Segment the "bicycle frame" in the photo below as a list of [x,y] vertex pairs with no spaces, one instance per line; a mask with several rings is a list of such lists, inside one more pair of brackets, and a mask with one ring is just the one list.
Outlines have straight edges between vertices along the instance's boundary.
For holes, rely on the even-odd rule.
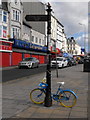
[[[65,94],[64,91],[68,91],[68,92],[71,92],[72,94],[74,94],[75,97],[78,98],[77,95],[75,94],[75,92],[69,89],[65,89],[65,90],[62,89],[60,87],[61,87],[61,85],[59,85],[58,90],[56,91],[56,94],[53,94],[51,93],[51,96],[53,100],[58,101],[60,102],[61,100],[66,100],[67,99],[67,96],[65,95],[66,97],[60,99],[59,96],[61,94],[64,93]],[[39,88],[43,92],[46,93],[46,89],[43,89],[43,88]],[[70,96],[69,97],[70,97]],[[69,99],[69,98],[68,99]]]

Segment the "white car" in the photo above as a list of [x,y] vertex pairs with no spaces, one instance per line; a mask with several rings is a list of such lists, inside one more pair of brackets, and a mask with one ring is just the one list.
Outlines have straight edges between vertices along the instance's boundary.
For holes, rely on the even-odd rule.
[[29,57],[31,58],[24,58],[23,61],[21,61],[18,65],[19,68],[24,67],[32,68],[40,66],[39,65],[39,60],[38,59],[34,57]]
[[[51,61],[51,67],[56,67],[56,64],[59,68],[63,67],[66,67],[68,64],[68,62],[66,58],[62,57],[59,57],[55,58],[55,59]],[[57,59],[57,63],[56,61]]]

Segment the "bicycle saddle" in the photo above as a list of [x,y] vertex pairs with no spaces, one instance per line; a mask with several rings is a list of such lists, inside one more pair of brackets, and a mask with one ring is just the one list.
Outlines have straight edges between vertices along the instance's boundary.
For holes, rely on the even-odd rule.
[[56,82],[59,84],[64,85],[66,83],[64,82]]

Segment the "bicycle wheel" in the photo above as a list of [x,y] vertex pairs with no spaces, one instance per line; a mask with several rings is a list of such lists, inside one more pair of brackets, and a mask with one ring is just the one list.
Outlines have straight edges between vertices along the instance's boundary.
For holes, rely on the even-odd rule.
[[60,103],[62,106],[71,108],[72,107],[76,104],[77,98],[76,97],[72,92],[68,91],[64,91],[62,94],[61,93],[59,97]]
[[36,104],[40,104],[44,103],[45,95],[44,91],[41,90],[37,88],[37,89],[32,90],[30,93],[30,98],[32,102]]

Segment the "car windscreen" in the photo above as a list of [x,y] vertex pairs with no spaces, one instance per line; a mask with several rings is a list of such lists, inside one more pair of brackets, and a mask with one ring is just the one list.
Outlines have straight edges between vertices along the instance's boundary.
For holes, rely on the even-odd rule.
[[34,59],[32,58],[24,58],[23,61],[32,61]]
[[56,61],[57,60],[58,61],[62,61],[64,59],[60,58],[55,59],[57,58],[53,59]]

